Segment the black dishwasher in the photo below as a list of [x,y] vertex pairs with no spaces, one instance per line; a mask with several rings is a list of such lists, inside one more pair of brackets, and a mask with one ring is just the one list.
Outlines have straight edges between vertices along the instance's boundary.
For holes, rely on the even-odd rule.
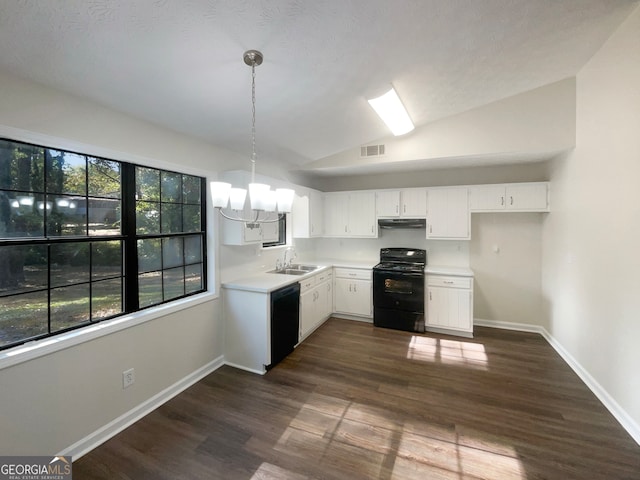
[[269,370],[291,353],[298,342],[299,328],[299,309],[300,283],[295,283],[272,292],[270,297],[271,301],[271,364],[266,367]]

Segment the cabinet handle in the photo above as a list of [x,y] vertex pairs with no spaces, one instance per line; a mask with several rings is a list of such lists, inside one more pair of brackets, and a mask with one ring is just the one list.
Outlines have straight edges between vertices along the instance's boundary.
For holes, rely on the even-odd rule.
[[404,204],[403,207],[403,213],[406,213],[406,204]]
[[350,284],[349,286],[349,290],[351,293],[352,289],[352,284]]
[[505,200],[504,196],[501,196],[501,206],[504,206],[505,204]]
[[374,227],[372,224],[371,229],[372,234],[374,231]]
[[347,226],[345,224],[344,230],[346,234],[347,232]]
[[432,226],[430,225],[429,229],[429,233],[432,233]]
[[445,280],[444,283],[447,284],[451,284],[455,283],[453,281],[449,281]]
[[429,295],[429,299],[431,302],[432,298],[432,293],[430,290]]
[[353,289],[354,293],[357,292],[357,286],[358,285],[354,284]]
[[510,205],[513,205],[513,196],[510,196]]

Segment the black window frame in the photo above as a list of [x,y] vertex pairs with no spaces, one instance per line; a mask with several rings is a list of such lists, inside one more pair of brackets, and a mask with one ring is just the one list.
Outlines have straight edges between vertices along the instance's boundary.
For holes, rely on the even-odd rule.
[[287,228],[287,215],[284,213],[279,213],[278,216],[278,222],[279,231],[278,240],[271,242],[266,242],[262,243],[262,248],[267,248],[287,245],[287,240],[286,236]]
[[[34,149],[38,155],[42,150],[44,166],[42,172],[43,182],[42,191],[32,191],[34,198],[37,194],[43,197],[42,228],[41,236],[28,236],[31,232],[25,232],[23,236],[6,236],[0,233],[0,249],[7,247],[40,246],[47,251],[43,269],[46,273],[46,285],[36,288],[12,289],[0,294],[0,309],[7,298],[46,292],[46,332],[34,334],[30,330],[28,336],[0,345],[0,351],[16,347],[25,343],[51,337],[202,293],[208,291],[207,266],[206,177],[94,155],[61,148],[41,145],[0,136],[0,144]],[[84,233],[48,235],[47,215],[49,199],[54,199],[60,192],[49,190],[50,178],[47,178],[47,157],[51,151],[80,156],[85,158],[85,207],[89,208],[90,199],[101,199],[88,194],[91,189],[89,173],[92,160],[118,163],[120,173],[120,191],[119,196],[120,230],[119,235],[110,230],[106,235],[92,232],[89,219],[90,210],[85,214]],[[181,230],[184,230],[186,206],[195,207],[190,210],[196,220],[191,222],[192,230],[186,231],[157,232],[150,234],[139,233],[136,228],[136,168],[153,169],[169,176],[179,176],[181,201],[172,203],[179,208]],[[88,246],[88,280],[75,282],[69,286],[86,286],[88,293],[88,318],[60,329],[52,329],[52,292],[62,287],[52,282],[52,250],[64,245]],[[182,263],[173,267],[176,274],[181,267],[183,287],[182,294],[166,298],[164,285],[161,300],[141,306],[140,297],[138,263],[138,242],[142,239],[159,239],[161,243],[168,239],[182,239]],[[92,288],[100,282],[111,280],[117,283],[116,279],[120,280],[120,311],[116,314],[94,317]],[[103,245],[106,242],[120,242],[119,253],[116,263],[120,263],[119,274],[109,277],[94,277],[93,253],[95,245]],[[183,240],[190,237],[192,245],[200,245],[199,255],[189,263]],[[0,185],[0,201],[10,201],[10,195],[17,195],[18,190],[12,185]],[[187,203],[184,188],[186,178],[194,188],[198,199],[192,194]],[[191,278],[195,279],[195,287],[187,287],[187,270],[197,272]],[[163,283],[165,268],[159,273]],[[0,322],[0,335],[6,331]],[[40,321],[39,329],[44,328],[44,321]],[[114,195],[103,197],[113,201]],[[82,296],[71,298],[85,300]],[[62,196],[72,197],[63,192]],[[199,286],[197,274],[199,268]]]

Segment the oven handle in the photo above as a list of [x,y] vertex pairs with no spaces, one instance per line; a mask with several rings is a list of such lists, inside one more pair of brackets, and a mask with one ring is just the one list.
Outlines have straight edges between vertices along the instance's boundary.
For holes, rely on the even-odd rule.
[[392,275],[396,277],[406,278],[407,277],[418,278],[422,278],[426,275],[424,273],[412,272],[411,273],[407,272],[401,272],[393,271],[395,272],[380,270],[376,270],[375,269],[374,274],[381,274],[385,276],[389,276]]

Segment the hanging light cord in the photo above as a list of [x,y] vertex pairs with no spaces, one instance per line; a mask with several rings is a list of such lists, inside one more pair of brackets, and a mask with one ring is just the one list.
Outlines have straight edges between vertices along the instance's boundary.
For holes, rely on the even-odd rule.
[[256,133],[255,135],[256,130],[255,126],[256,122],[256,110],[255,105],[256,101],[255,90],[255,59],[251,63],[252,73],[252,152],[251,161],[252,165],[251,178],[251,182],[255,184],[255,172],[256,156],[255,139]]

